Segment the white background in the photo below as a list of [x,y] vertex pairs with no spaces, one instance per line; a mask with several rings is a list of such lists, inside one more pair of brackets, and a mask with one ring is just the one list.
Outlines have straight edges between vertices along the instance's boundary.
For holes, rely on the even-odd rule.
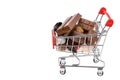
[[[120,58],[119,47],[120,43],[119,42],[120,40],[119,36],[120,32],[120,27],[119,23],[120,19],[119,17],[120,13],[119,8],[120,6],[118,0],[66,0],[1,0],[0,3],[0,80],[114,80],[114,79],[118,80],[120,79],[119,75],[120,67]],[[67,74],[63,76],[59,74],[59,68],[57,60],[58,57],[64,55],[64,54],[56,52],[56,51],[52,49],[51,38],[51,28],[52,30],[54,24],[59,21],[63,21],[68,17],[74,14],[79,12],[85,18],[90,20],[94,20],[99,10],[102,6],[106,7],[108,12],[114,20],[114,24],[110,31],[109,32],[103,52],[102,56],[101,58],[106,62],[106,66],[104,69],[104,76],[100,77],[96,76],[97,69],[79,68],[67,68]]]

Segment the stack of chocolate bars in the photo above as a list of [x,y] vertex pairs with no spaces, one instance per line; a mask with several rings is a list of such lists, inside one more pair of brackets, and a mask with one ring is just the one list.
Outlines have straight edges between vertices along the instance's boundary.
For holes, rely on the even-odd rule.
[[[60,36],[66,37],[67,36],[76,36],[77,35],[78,36],[82,34],[96,34],[95,27],[98,25],[96,23],[83,18],[82,17],[79,13],[76,14],[67,18],[56,31],[57,35]],[[95,37],[90,38],[92,37],[88,37],[84,38],[86,37],[82,37],[79,39],[80,38],[74,38],[74,44],[76,45],[80,44],[79,45],[87,44],[85,45],[95,45],[97,40],[97,36],[93,36]],[[62,51],[66,49],[66,48],[65,44],[66,46],[67,41],[64,40],[64,44],[62,43],[63,44],[58,44],[60,47],[61,45],[60,50],[62,50]],[[71,39],[69,39],[68,44],[68,45],[72,45],[73,44],[73,40]],[[70,51],[71,49],[71,47],[67,47]],[[72,48],[74,52],[75,51],[77,50],[74,50],[74,47]],[[80,40],[80,43],[79,41]]]

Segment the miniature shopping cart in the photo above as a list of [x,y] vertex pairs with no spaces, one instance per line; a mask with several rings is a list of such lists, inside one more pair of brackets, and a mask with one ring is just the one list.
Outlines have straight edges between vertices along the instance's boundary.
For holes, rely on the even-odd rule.
[[[105,62],[99,59],[100,56],[102,52],[103,48],[106,38],[107,34],[109,30],[112,26],[113,25],[113,21],[109,15],[106,10],[106,8],[102,7],[99,12],[97,17],[96,18],[94,22],[97,24],[95,28],[96,32],[95,34],[83,34],[76,36],[58,36],[55,31],[55,29],[56,29],[63,23],[59,22],[55,25],[53,30],[52,31],[52,36],[53,48],[57,50],[58,51],[64,52],[67,53],[72,53],[72,54],[68,56],[60,57],[58,58],[60,69],[60,74],[64,75],[66,72],[66,67],[80,67],[93,68],[97,68],[98,70],[97,74],[98,76],[102,76],[103,74],[103,69],[105,66]],[[78,57],[83,57],[85,56],[93,56],[93,62],[96,63],[100,62],[103,64],[100,66],[84,66],[80,64],[80,58]],[[78,62],[77,64],[67,65],[65,60],[67,59],[65,58],[69,58],[71,57],[75,58],[79,61]],[[102,19],[105,14],[108,18],[108,19],[105,24],[106,25],[100,24],[102,23]],[[97,37],[97,40],[95,45],[91,44],[92,42],[92,38],[95,38],[93,37]],[[86,43],[86,39],[88,38],[90,39],[90,43],[88,46]],[[65,40],[66,40],[66,44],[64,45],[59,45],[65,42],[60,40],[60,39]],[[74,44],[74,40],[77,39],[79,41],[78,44]],[[84,38],[84,44],[80,44],[83,38]],[[71,45],[68,44],[70,43],[68,43],[71,39]],[[58,41],[59,39],[59,44],[58,45]],[[67,50],[62,50],[62,49],[66,49]]]

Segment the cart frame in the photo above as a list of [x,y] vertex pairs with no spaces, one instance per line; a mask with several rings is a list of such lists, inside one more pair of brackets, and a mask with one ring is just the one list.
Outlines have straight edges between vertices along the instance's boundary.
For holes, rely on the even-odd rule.
[[[72,55],[60,57],[58,59],[59,64],[60,68],[60,74],[64,75],[66,72],[66,67],[77,67],[92,68],[97,68],[98,70],[97,74],[98,76],[102,76],[103,74],[103,69],[105,66],[105,62],[99,59],[99,58],[101,55],[103,49],[107,34],[109,30],[112,26],[114,22],[113,23],[113,19],[111,19],[110,15],[107,13],[106,8],[102,7],[98,13],[98,14],[95,20],[93,21],[96,22],[97,26],[96,25],[95,29],[97,33],[95,34],[85,34],[77,36],[69,36],[65,37],[61,36],[57,36],[54,31],[53,29],[52,31],[52,35],[53,49],[55,48],[57,51],[59,46],[60,49],[61,46],[56,44],[55,40],[59,39],[57,38],[62,38],[67,40],[67,41],[70,39],[74,40],[73,41],[71,47],[70,45],[71,49],[72,50],[69,50],[63,51],[67,53],[72,53]],[[102,66],[88,66],[80,65],[80,58],[78,57],[83,57],[85,56],[93,56],[93,62],[96,63],[101,62],[102,64]],[[85,47],[87,47],[85,46],[92,47],[92,49],[86,53],[85,51],[81,51],[73,52],[73,48],[76,46],[77,46],[81,47],[81,45],[80,44],[76,45],[74,45],[74,42],[73,44],[75,38],[79,39],[79,44],[81,39],[82,38],[84,37],[85,39],[84,43],[82,46]],[[75,57],[78,61],[78,63],[70,65],[67,65],[65,60],[68,58],[70,58],[71,57]],[[101,23],[102,21],[102,19],[105,14],[108,18],[108,19],[105,24],[104,27],[103,27]],[[95,45],[92,45],[91,42],[92,44],[92,39],[95,35],[98,39]],[[87,45],[85,43],[87,42],[85,42],[87,37],[90,37],[91,38],[90,42],[90,45],[89,46]],[[104,40],[103,38],[101,45],[100,43],[101,39],[104,35]],[[67,47],[69,46],[68,43],[68,41],[65,46],[63,47]],[[99,48],[100,46],[100,50]]]

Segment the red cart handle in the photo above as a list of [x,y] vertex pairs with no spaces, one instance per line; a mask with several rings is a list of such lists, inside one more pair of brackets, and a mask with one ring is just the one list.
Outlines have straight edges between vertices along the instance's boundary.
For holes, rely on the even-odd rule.
[[113,23],[114,23],[113,19],[111,19],[110,15],[107,13],[106,8],[102,7],[99,12],[98,14],[105,15],[105,13],[108,18],[108,20],[106,22],[105,26],[112,27]]

